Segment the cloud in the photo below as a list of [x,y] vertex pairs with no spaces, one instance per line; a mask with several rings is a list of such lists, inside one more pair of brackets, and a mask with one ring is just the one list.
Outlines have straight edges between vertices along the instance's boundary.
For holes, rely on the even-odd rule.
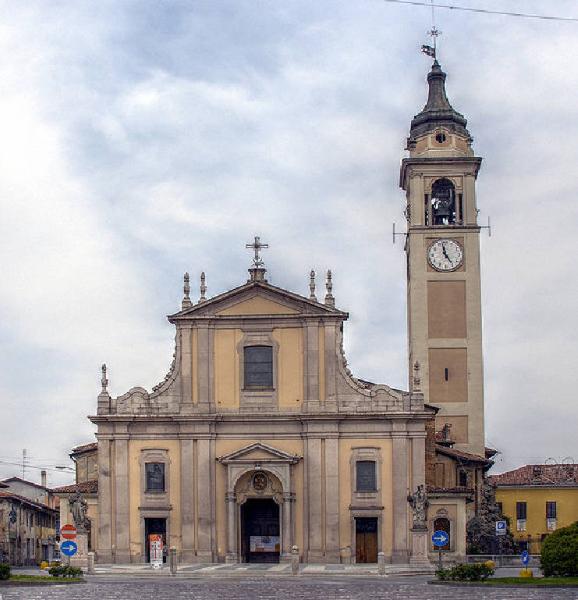
[[[93,428],[84,416],[94,411],[101,362],[109,363],[112,392],[120,394],[135,384],[150,387],[162,378],[171,358],[173,331],[163,316],[179,307],[183,271],[191,271],[193,283],[203,269],[212,295],[244,282],[249,259],[243,245],[257,233],[271,244],[265,259],[274,284],[306,294],[309,270],[333,270],[337,303],[351,314],[344,339],[352,371],[360,377],[406,387],[405,259],[401,243],[391,245],[391,222],[403,223],[403,196],[396,181],[410,119],[425,104],[427,62],[417,50],[429,25],[429,12],[377,3],[244,2],[61,2],[30,2],[5,4],[0,51],[0,128],[4,149],[0,154],[1,257],[3,268],[0,338],[3,354],[0,391],[5,411],[0,428],[5,456],[17,457],[24,445],[36,459],[65,457],[70,446],[90,438]],[[448,91],[453,105],[468,117],[477,152],[485,158],[477,189],[482,222],[491,214],[493,235],[482,240],[487,436],[503,453],[502,467],[573,453],[573,378],[576,283],[572,276],[577,235],[574,141],[578,110],[572,96],[578,75],[566,66],[578,47],[570,25],[439,11],[442,62],[448,73]],[[517,8],[540,13],[542,4],[526,1]],[[573,15],[572,2],[559,1],[555,10]],[[510,2],[498,0],[495,7],[513,9]]]

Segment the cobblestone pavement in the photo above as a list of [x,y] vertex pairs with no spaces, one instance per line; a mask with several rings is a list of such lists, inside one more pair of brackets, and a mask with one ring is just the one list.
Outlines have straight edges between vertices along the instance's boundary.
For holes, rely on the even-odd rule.
[[129,578],[91,581],[85,584],[60,585],[47,587],[0,588],[0,600],[42,600],[46,599],[89,600],[169,600],[193,599],[206,600],[300,600],[305,599],[326,600],[396,600],[400,599],[423,600],[459,599],[464,600],[501,600],[505,599],[534,600],[578,600],[578,589],[552,589],[548,590],[517,588],[513,589],[466,588],[428,585],[427,578],[381,579],[374,577],[333,579],[326,577],[239,577],[191,579],[181,579],[157,578],[153,579]]

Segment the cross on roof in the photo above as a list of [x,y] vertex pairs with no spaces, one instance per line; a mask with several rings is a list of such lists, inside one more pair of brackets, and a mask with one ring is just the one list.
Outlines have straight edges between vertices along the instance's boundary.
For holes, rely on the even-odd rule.
[[254,242],[250,244],[246,244],[246,248],[254,250],[253,267],[260,268],[264,266],[264,262],[259,255],[260,250],[264,249],[269,247],[268,244],[260,242],[260,237],[255,235]]

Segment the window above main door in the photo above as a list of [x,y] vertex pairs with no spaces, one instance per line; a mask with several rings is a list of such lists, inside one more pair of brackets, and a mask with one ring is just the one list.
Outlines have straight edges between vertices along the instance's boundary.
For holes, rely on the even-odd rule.
[[274,387],[273,366],[273,348],[269,345],[244,346],[244,389],[271,389]]

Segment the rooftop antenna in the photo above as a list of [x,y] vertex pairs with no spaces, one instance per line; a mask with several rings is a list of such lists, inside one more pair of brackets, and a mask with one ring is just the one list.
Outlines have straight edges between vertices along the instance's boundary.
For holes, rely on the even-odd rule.
[[437,38],[443,33],[437,29],[435,22],[435,9],[434,0],[431,0],[431,13],[432,25],[431,29],[427,33],[431,38],[431,45],[425,44],[421,46],[421,51],[428,56],[432,57],[436,62],[437,58]]
[[27,464],[27,449],[23,449],[22,452],[22,479],[25,479],[25,472]]

